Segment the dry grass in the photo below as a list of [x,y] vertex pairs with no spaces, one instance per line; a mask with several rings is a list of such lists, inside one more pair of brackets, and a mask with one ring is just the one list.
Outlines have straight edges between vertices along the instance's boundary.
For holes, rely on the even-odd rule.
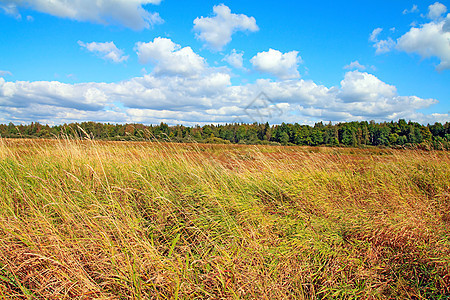
[[443,152],[252,146],[102,142],[69,140],[43,141],[2,139],[0,143],[0,299],[272,299],[449,299],[450,292],[450,154]]

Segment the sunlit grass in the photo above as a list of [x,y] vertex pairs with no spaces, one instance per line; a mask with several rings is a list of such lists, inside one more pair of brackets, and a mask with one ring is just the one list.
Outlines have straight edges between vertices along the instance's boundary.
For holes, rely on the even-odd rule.
[[371,299],[413,298],[420,299],[444,299],[450,295],[450,157],[448,152],[291,147],[102,142],[63,139],[51,141],[2,139],[0,145],[0,298],[117,299],[237,298],[260,299]]

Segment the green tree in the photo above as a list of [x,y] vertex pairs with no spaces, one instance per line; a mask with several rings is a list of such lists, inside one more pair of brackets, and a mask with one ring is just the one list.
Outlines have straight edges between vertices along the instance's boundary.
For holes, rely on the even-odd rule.
[[284,132],[281,132],[280,136],[279,141],[281,144],[286,145],[289,141],[289,136],[286,132],[282,131]]

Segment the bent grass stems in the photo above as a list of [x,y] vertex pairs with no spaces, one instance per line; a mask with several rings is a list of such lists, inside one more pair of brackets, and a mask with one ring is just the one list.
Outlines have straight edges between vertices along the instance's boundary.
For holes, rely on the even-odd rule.
[[183,299],[188,298],[241,299],[327,299],[346,298],[382,299],[401,298],[436,299],[450,295],[450,225],[450,157],[447,151],[396,150],[184,144],[153,142],[108,142],[63,138],[59,140],[0,140],[0,298],[114,299]]

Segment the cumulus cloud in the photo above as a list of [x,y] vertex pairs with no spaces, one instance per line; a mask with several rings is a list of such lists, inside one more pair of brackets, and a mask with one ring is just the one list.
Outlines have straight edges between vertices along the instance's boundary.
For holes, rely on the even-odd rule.
[[274,82],[264,82],[270,86],[266,87],[266,91],[271,99],[278,99],[277,94],[281,88],[283,95],[282,99],[289,102],[289,113],[308,119],[328,120],[335,121],[366,120],[374,119],[379,121],[395,119],[400,116],[408,119],[412,115],[417,115],[417,110],[437,103],[436,99],[424,99],[414,96],[401,96],[397,94],[395,87],[383,82],[371,74],[357,71],[347,72],[344,79],[339,87],[335,87],[327,88],[309,81],[289,81],[280,83]]
[[126,107],[142,109],[169,109],[183,111],[188,111],[198,109],[200,110],[223,104],[214,103],[221,94],[225,92],[226,88],[230,85],[230,75],[218,72],[212,73],[207,76],[186,77],[174,76],[169,79],[151,75],[147,75],[135,78],[116,84],[110,84],[108,88],[114,100],[124,104]]
[[426,23],[419,27],[413,27],[405,34],[397,40],[397,49],[409,53],[416,53],[423,57],[423,58],[436,57],[440,59],[440,63],[436,69],[440,71],[450,69],[450,31],[445,29],[446,24],[450,24],[450,14],[446,20],[435,22]]
[[426,115],[416,111],[437,103],[436,99],[424,99],[414,96],[399,96],[395,87],[366,72],[352,71],[347,73],[339,86],[328,87],[304,79],[280,81],[261,79],[252,84],[231,86],[229,74],[216,70],[216,72],[192,77],[173,76],[168,78],[150,74],[116,83],[97,83],[65,84],[58,82],[31,82],[25,81],[9,82],[0,77],[0,121],[4,123],[9,121],[22,122],[38,121],[45,123],[52,122],[59,123],[89,120],[108,122],[139,122],[156,124],[162,121],[171,124],[184,124],[188,125],[231,122],[237,120],[252,122],[252,110],[245,109],[262,90],[271,100],[270,105],[275,106],[283,113],[268,121],[272,123],[295,122],[312,123],[316,121],[336,121],[369,120],[385,121],[402,118],[426,122],[448,120],[449,114]]
[[55,81],[41,81],[31,82],[25,81],[7,82],[2,78],[0,78],[0,106],[14,108],[27,107],[31,104],[36,103],[43,105],[55,107],[62,107],[90,111],[97,111],[102,109],[107,101],[107,97],[105,93],[104,84],[100,84],[88,83],[71,85]]
[[363,72],[355,71],[347,72],[344,79],[341,82],[341,89],[338,96],[345,102],[374,102],[383,99],[392,99],[397,93],[396,88],[383,82],[374,75]]
[[377,41],[374,45],[374,46],[376,49],[376,54],[381,54],[386,53],[390,51],[394,48],[396,44],[393,39],[389,37],[388,39],[384,40]]
[[450,32],[450,14],[448,14],[445,21],[444,22],[443,28],[442,29],[445,34],[446,31],[446,33]]
[[243,58],[244,52],[237,52],[234,48],[229,55],[228,53],[224,58],[223,61],[225,61],[233,67],[239,69],[243,69]]
[[392,50],[395,46],[395,41],[391,38],[389,37],[388,39],[384,40],[379,40],[378,38],[379,34],[384,30],[381,28],[375,28],[369,37],[369,40],[375,44],[373,45],[376,49],[376,54],[379,54],[386,53]]
[[150,12],[143,8],[143,5],[150,4],[159,4],[162,0],[134,0],[130,1],[118,0],[99,1],[85,0],[68,1],[66,0],[3,0],[1,6],[18,15],[18,7],[30,8],[34,10],[52,15],[57,17],[80,21],[89,21],[107,25],[114,24],[120,24],[126,27],[136,30],[144,29],[163,22],[158,13]]
[[353,69],[361,70],[363,71],[367,69],[367,67],[363,65],[360,64],[358,60],[352,62],[348,65],[344,66],[344,69],[352,70]]
[[427,15],[429,19],[435,20],[439,18],[447,11],[447,7],[441,3],[437,2],[435,2],[435,3],[429,6],[429,11]]
[[139,42],[137,43],[135,49],[139,58],[140,63],[145,64],[150,63],[155,66],[153,71],[155,74],[192,76],[204,72],[207,66],[205,59],[197,54],[189,47],[185,47],[183,48],[169,39],[159,37],[148,43]]
[[[261,116],[274,124],[284,122],[297,122],[369,120],[385,121],[400,118],[439,121],[448,118],[448,114],[423,115],[416,111],[438,103],[433,99],[424,99],[414,96],[400,96],[395,87],[366,72],[358,71],[348,71],[339,86],[326,87],[309,80],[298,79],[297,67],[301,59],[296,51],[284,53],[271,49],[257,54],[251,61],[255,68],[276,75],[278,80],[260,79],[254,83],[242,85],[232,85],[229,71],[225,68],[210,68],[204,59],[187,47],[182,47],[165,38],[155,38],[151,43],[136,43],[136,49],[141,63],[152,63],[154,67],[152,73],[115,83],[89,83],[68,84],[55,81],[20,81],[12,82],[0,77],[0,122],[25,122],[38,121],[44,123],[59,123],[89,120],[105,122],[130,122],[182,124],[189,125],[213,123],[227,123],[235,121],[252,122],[262,114],[247,106],[263,91],[271,100],[264,108],[271,110],[276,108],[277,114],[270,112]],[[361,69],[362,65],[357,61],[351,63],[348,67]],[[230,53],[241,57],[237,50]]]
[[269,51],[265,52],[261,52],[254,56],[250,61],[255,69],[260,72],[267,73],[271,74],[281,79],[290,79],[299,78],[300,75],[297,69],[302,60],[297,51],[293,51],[285,53],[273,49],[269,49]]
[[245,31],[254,32],[259,30],[254,17],[249,17],[243,14],[232,14],[230,8],[223,4],[221,4],[213,7],[214,17],[202,17],[194,19],[194,30],[197,32],[196,36],[198,39],[203,41],[211,48],[218,51],[220,50],[231,41],[233,34],[239,31]]
[[99,43],[97,42],[85,43],[81,41],[78,41],[78,44],[82,47],[86,48],[89,51],[96,54],[106,60],[109,60],[115,63],[119,63],[127,60],[130,56],[125,56],[123,50],[118,49],[113,42],[109,42]]
[[415,53],[419,55],[423,58],[437,57],[441,62],[435,67],[439,71],[450,69],[450,13],[444,18],[443,16],[447,10],[446,6],[438,2],[429,6],[429,11],[427,15],[432,21],[418,26],[416,23],[411,24],[410,30],[401,36],[395,41],[391,38],[379,41],[378,37],[382,30],[381,28],[375,28],[368,38],[373,43],[376,50],[376,54],[380,54],[388,52],[395,49],[409,53]]

